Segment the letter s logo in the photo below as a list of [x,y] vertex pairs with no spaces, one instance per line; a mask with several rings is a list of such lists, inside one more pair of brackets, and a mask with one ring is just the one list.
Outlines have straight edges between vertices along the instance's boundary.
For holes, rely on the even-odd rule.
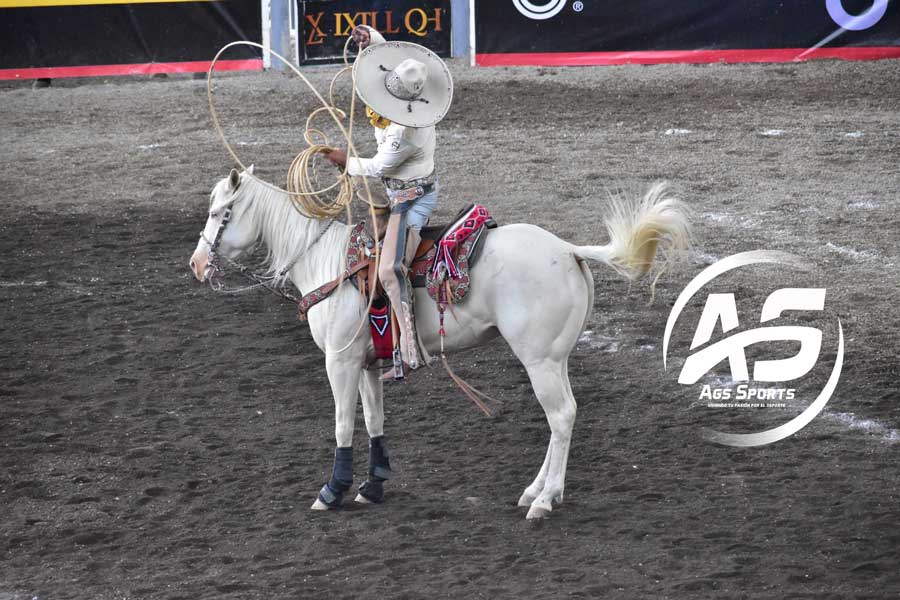
[[534,20],[544,20],[552,18],[560,12],[565,6],[567,0],[550,0],[542,4],[535,4],[527,0],[512,0],[514,7],[523,15]]

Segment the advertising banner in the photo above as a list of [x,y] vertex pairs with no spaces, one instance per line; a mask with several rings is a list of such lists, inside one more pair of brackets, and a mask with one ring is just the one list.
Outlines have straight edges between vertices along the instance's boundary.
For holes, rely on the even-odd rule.
[[[214,55],[223,45],[236,40],[261,41],[260,4],[258,0],[232,0],[161,2],[130,0],[126,3],[88,0],[0,0],[0,79],[26,79],[30,78],[205,71]],[[235,48],[216,65],[218,69],[262,69],[261,53],[248,48]]]
[[900,3],[883,0],[796,0],[778,2],[758,0],[735,2],[731,0],[635,0],[628,2],[605,0],[475,0],[475,63],[481,65],[573,65],[680,62],[770,62],[828,58],[861,59],[900,57]]
[[334,61],[342,59],[345,43],[355,25],[368,25],[382,33],[386,39],[415,42],[427,47],[441,56],[449,56],[451,49],[451,27],[450,0],[351,0],[338,2],[323,0],[300,2],[302,48],[299,54],[301,63]]

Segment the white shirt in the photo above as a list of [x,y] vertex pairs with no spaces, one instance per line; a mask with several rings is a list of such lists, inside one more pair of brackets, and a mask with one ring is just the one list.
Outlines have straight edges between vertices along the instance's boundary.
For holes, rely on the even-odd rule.
[[374,157],[366,159],[347,158],[347,171],[350,176],[386,177],[403,180],[411,180],[428,176],[433,172],[436,141],[435,127],[414,128],[392,123],[386,128],[373,128],[378,145],[377,152]]

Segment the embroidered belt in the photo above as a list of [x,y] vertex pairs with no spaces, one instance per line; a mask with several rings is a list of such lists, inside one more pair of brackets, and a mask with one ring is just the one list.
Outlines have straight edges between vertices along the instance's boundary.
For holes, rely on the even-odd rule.
[[432,186],[434,185],[436,179],[433,172],[425,177],[408,180],[404,180],[384,177],[382,181],[388,191],[397,191],[409,188]]
[[403,203],[415,200],[433,191],[435,187],[433,183],[428,185],[421,185],[400,190],[397,191],[389,190],[388,193],[392,206]]

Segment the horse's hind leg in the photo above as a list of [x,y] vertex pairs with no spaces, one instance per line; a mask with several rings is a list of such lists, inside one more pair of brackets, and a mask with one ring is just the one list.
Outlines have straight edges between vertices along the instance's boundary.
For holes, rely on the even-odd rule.
[[518,506],[523,507],[530,507],[540,493],[543,489],[549,467],[551,455],[552,445],[548,445],[543,464],[536,478],[525,490],[518,500]]
[[[569,378],[567,360],[562,364],[561,375],[565,387],[564,392],[571,401],[574,410],[577,407]],[[562,485],[556,498],[557,502],[561,504],[564,498],[565,474],[567,465],[569,446],[567,446],[565,462],[566,466],[563,473]],[[568,434],[571,442],[571,427]],[[574,417],[573,419],[573,427],[574,425]]]
[[[530,507],[535,500],[544,488],[550,464],[553,445],[549,444],[542,467],[534,481],[525,489],[518,502],[518,506],[523,507]],[[574,406],[574,395],[572,391],[568,376],[567,364],[565,362],[561,367],[561,372],[567,396],[571,399]],[[564,490],[560,490],[558,497],[554,499],[560,504],[563,500]]]
[[378,371],[363,369],[359,389],[362,400],[363,410],[367,431],[369,435],[369,463],[367,480],[359,488],[359,492],[355,500],[361,504],[380,503],[384,498],[383,483],[391,476],[391,471],[386,442],[383,431],[384,414],[383,409],[383,390]]
[[544,463],[536,479],[525,491],[519,503],[536,494],[526,517],[532,519],[545,517],[552,509],[553,501],[562,502],[568,456],[577,407],[568,382],[565,359],[561,362],[549,359],[526,367],[533,387],[539,401],[545,412],[551,432],[550,440]]

